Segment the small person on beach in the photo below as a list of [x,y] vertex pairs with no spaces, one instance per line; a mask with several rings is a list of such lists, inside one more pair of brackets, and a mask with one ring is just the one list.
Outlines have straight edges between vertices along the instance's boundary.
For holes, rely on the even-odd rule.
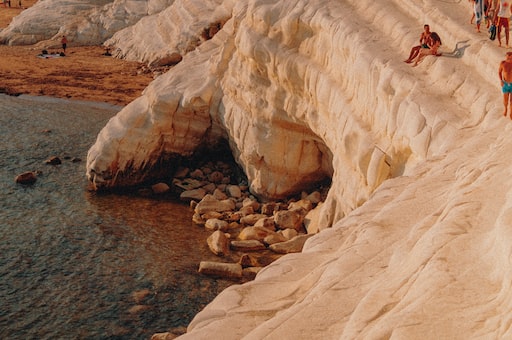
[[61,41],[63,52],[64,54],[66,51],[67,43],[67,39],[65,35],[63,35]]
[[429,48],[421,48],[416,58],[415,62],[413,66],[417,66],[419,62],[421,62],[425,56],[429,55],[440,56],[443,54],[438,51],[440,49],[439,48],[442,44],[441,40],[439,36],[436,32],[432,32],[430,36],[430,42]]
[[[510,95],[512,92],[512,52],[507,52],[505,60],[501,61],[498,72],[502,89],[503,94],[504,114],[505,118],[507,116],[509,105],[512,109],[511,97]],[[512,112],[510,117],[512,120]]]
[[430,34],[431,36],[430,28],[428,24],[424,24],[424,31],[421,33],[420,38],[420,45],[414,46],[411,50],[410,54],[407,60],[403,61],[410,64],[418,54],[421,48],[429,48],[430,42]]

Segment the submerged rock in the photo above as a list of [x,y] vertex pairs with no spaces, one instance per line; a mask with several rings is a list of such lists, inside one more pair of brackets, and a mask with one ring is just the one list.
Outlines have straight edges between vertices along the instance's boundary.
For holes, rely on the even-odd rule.
[[37,173],[32,171],[28,171],[18,175],[15,178],[15,182],[21,184],[30,185],[36,182],[37,178]]
[[60,165],[62,162],[60,158],[56,156],[53,156],[51,157],[45,161],[46,164],[53,165]]

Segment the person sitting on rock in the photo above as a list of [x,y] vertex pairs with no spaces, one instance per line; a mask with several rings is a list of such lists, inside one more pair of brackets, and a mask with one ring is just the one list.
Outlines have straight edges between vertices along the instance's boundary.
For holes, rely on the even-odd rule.
[[439,36],[436,32],[432,32],[430,36],[431,42],[431,44],[429,48],[421,48],[416,58],[415,62],[413,66],[417,66],[418,64],[425,56],[430,55],[440,56],[443,54],[439,52],[438,53],[439,48],[442,44],[441,40]]
[[417,55],[418,55],[421,48],[429,48],[430,42],[430,34],[431,36],[430,28],[428,24],[424,24],[424,31],[421,33],[420,38],[420,45],[414,46],[411,50],[409,57],[405,62],[407,63],[411,63]]

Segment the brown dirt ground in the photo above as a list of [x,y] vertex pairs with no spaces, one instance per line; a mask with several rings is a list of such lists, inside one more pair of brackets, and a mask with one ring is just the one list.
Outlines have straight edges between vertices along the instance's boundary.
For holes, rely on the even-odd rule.
[[[152,72],[145,71],[144,65],[134,62],[130,62],[103,55],[104,49],[100,46],[71,47],[67,48],[65,57],[48,59],[38,58],[37,55],[41,53],[41,48],[33,46],[14,46],[0,45],[0,93],[40,95],[81,100],[104,102],[119,105],[125,105],[141,95],[142,91],[153,79]],[[18,5],[17,0],[11,0],[12,8],[5,8],[0,3],[0,28],[6,28],[13,17],[19,14],[23,9],[13,7]],[[22,5],[28,7],[34,4],[37,0],[23,0]],[[61,50],[47,50],[51,53],[57,53]]]

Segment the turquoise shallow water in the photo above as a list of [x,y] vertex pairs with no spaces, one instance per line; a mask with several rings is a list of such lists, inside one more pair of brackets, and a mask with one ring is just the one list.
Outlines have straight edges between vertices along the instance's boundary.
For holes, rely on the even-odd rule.
[[[191,212],[187,206],[169,200],[122,195],[99,195],[88,191],[85,175],[86,154],[100,130],[120,108],[111,105],[26,96],[13,97],[0,94],[0,338],[77,339],[148,339],[152,334],[186,326],[197,312],[231,282],[209,278],[196,274],[200,260],[217,260],[209,251],[206,244],[207,231],[191,223]],[[41,171],[40,176],[33,186],[24,186],[14,183],[14,176],[26,171]],[[52,156],[59,156],[64,162],[56,166],[44,164]],[[81,158],[81,162],[72,162],[70,158]]]

